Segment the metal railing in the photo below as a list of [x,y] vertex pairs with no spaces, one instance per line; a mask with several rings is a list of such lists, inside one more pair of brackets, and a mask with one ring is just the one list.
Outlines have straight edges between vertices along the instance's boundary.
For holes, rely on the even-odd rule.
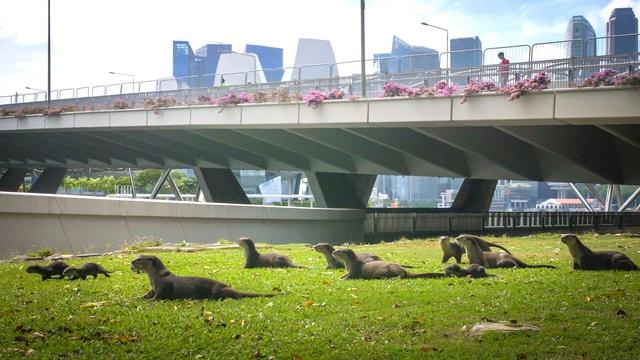
[[[379,96],[385,82],[392,81],[414,86],[431,85],[440,80],[464,84],[473,79],[498,81],[498,53],[503,52],[510,61],[507,84],[531,76],[533,72],[546,71],[551,73],[553,87],[567,87],[578,84],[592,73],[613,66],[624,71],[629,69],[636,70],[639,61],[638,40],[640,33],[576,40],[569,40],[488,48],[482,51],[482,66],[463,68],[440,68],[443,59],[460,52],[431,53],[365,60],[368,96]],[[359,60],[329,64],[316,64],[299,67],[257,70],[224,74],[206,74],[186,77],[111,84],[52,90],[51,97],[53,106],[90,104],[94,106],[106,106],[113,97],[135,100],[133,105],[143,103],[136,99],[158,96],[178,96],[178,101],[184,98],[186,106],[200,95],[214,95],[232,91],[268,91],[275,88],[285,88],[298,93],[314,89],[340,88],[349,94],[358,94],[360,89]],[[0,105],[28,104],[33,105],[47,100],[44,92],[0,96]],[[290,81],[267,82],[265,72],[280,71]],[[635,52],[613,55],[602,55],[602,50],[623,52],[629,44]],[[224,77],[226,86],[217,86]]]
[[499,212],[477,213],[456,213],[431,209],[386,209],[368,208],[365,223],[365,234],[372,236],[417,236],[441,233],[457,234],[464,232],[495,232],[559,230],[576,231],[594,229],[635,227],[640,226],[640,213],[636,212]]

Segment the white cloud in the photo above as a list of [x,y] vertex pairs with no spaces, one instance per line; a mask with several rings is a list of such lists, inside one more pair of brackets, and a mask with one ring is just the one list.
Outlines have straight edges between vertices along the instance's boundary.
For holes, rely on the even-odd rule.
[[604,7],[600,11],[600,20],[606,23],[609,19],[609,15],[610,16],[613,9],[618,8],[632,7],[637,17],[639,16],[640,8],[640,1],[636,0],[612,0]]

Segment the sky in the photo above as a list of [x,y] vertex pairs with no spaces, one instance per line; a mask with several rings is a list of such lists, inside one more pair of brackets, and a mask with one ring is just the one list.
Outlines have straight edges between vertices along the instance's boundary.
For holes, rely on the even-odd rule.
[[[330,39],[338,62],[360,59],[360,0],[234,0],[180,0],[51,0],[52,89],[74,88],[131,81],[129,77],[109,74],[115,72],[134,74],[136,81],[164,78],[172,76],[172,40],[188,40],[194,50],[208,43],[232,43],[234,51],[242,52],[246,43],[257,44],[284,48],[284,65],[292,67],[298,38]],[[583,15],[590,21],[598,36],[605,36],[605,24],[613,8],[631,6],[640,17],[640,0],[366,0],[366,56],[371,59],[373,54],[389,52],[394,34],[413,45],[427,46],[444,52],[446,45],[445,32],[419,25],[424,21],[448,29],[450,37],[480,36],[484,48],[489,47],[562,40],[568,22],[573,15]],[[47,85],[47,0],[0,0],[0,96],[28,92],[25,87],[45,89]]]

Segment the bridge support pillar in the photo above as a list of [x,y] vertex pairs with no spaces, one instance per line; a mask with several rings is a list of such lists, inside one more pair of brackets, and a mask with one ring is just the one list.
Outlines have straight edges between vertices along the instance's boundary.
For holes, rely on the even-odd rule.
[[32,186],[29,191],[30,193],[34,193],[55,194],[60,186],[62,182],[66,172],[66,168],[60,168],[52,167],[50,168],[45,168],[43,172]]
[[250,204],[249,199],[231,170],[218,168],[203,168],[199,167],[194,169],[199,185],[204,195],[206,202],[226,203],[245,204]]
[[377,176],[375,175],[348,174],[317,172],[306,172],[308,181],[316,202],[319,207],[337,208],[346,208],[365,209]]
[[465,179],[451,207],[451,212],[488,212],[490,208],[494,192],[497,184],[497,180],[475,179]]
[[0,179],[0,191],[4,191],[15,192],[19,190],[20,186],[23,182],[27,171],[26,169],[7,169]]

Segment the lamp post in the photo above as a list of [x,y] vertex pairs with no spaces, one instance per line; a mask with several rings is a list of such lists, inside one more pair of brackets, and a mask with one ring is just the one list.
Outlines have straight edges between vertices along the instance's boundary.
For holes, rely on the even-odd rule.
[[114,75],[128,76],[132,78],[132,93],[136,92],[135,91],[135,75],[132,74],[122,73],[110,71],[107,73]]
[[52,1],[48,0],[48,50],[47,48],[48,56],[48,69],[47,74],[48,78],[47,85],[47,107],[50,108],[51,94],[51,7],[50,5]]
[[360,10],[361,30],[360,28],[361,36],[361,96],[363,99],[366,95],[366,75],[365,70],[366,72],[365,63],[365,0],[361,0],[360,5]]
[[421,22],[421,26],[422,25],[429,27],[432,27],[437,29],[442,30],[446,32],[446,44],[447,62],[447,68],[449,68],[449,32],[447,29],[430,24],[429,24],[425,22]]
[[[45,93],[46,99],[47,101],[49,98],[49,93],[45,90],[36,88],[28,87],[28,86],[24,88],[28,90],[30,90],[37,91],[35,92],[41,93],[39,92]],[[16,104],[18,99],[17,95],[16,94]],[[37,95],[36,93],[35,99],[37,100]],[[48,102],[47,102],[48,104],[50,103]]]

